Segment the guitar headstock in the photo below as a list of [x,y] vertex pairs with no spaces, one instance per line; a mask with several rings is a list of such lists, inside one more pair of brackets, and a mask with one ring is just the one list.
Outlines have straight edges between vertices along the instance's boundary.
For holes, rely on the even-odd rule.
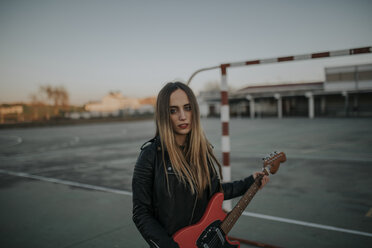
[[284,152],[278,152],[274,151],[276,152],[270,153],[271,154],[264,158],[263,159],[263,166],[264,168],[269,167],[269,170],[271,174],[275,174],[278,171],[280,164],[286,161],[286,156]]

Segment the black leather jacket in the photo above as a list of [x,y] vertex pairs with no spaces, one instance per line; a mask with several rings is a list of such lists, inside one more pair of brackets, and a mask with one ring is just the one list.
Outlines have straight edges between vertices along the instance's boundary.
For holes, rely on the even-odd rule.
[[160,142],[159,138],[154,138],[143,145],[134,169],[132,184],[133,200],[133,220],[141,234],[151,247],[178,247],[178,245],[171,237],[176,231],[184,227],[198,222],[202,216],[211,197],[217,192],[221,191],[221,185],[223,190],[225,200],[243,195],[246,191],[254,182],[253,176],[248,177],[243,180],[226,183],[221,183],[216,173],[213,173],[211,180],[212,183],[211,188],[206,190],[201,199],[192,194],[188,187],[184,186],[176,177],[174,173],[166,151],[165,158],[169,184],[168,188],[164,169]]

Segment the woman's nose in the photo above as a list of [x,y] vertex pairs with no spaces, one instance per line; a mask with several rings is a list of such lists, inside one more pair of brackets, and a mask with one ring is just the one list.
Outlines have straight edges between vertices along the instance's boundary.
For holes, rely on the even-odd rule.
[[180,111],[179,120],[185,120],[186,118],[185,112],[182,110]]

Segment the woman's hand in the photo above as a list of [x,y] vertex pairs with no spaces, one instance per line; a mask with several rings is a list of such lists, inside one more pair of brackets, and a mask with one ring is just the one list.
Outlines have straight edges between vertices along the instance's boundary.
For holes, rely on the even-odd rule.
[[253,178],[256,179],[258,175],[263,175],[263,177],[261,181],[261,185],[259,189],[261,189],[268,183],[269,179],[270,178],[263,173],[265,172],[256,172],[253,174]]

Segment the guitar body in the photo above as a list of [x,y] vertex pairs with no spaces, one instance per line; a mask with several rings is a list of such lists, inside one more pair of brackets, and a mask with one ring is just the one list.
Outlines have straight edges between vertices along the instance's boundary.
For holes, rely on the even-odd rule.
[[224,248],[240,248],[240,243],[236,241],[229,241],[226,235],[221,231],[220,226],[221,222],[226,218],[226,213],[222,209],[222,204],[224,197],[223,193],[216,193],[211,199],[208,204],[207,208],[203,216],[199,222],[193,225],[183,228],[178,231],[173,235],[173,239],[178,243],[181,248],[195,248],[202,247],[215,248],[219,247]]
[[[236,241],[229,241],[226,236],[249,203],[260,188],[262,178],[270,173],[275,174],[279,168],[280,163],[286,161],[286,155],[282,152],[279,153],[275,152],[264,158],[264,166],[263,173],[256,176],[255,181],[228,215],[222,210],[222,205],[224,198],[223,193],[216,193],[211,199],[203,216],[199,222],[193,225],[181,229],[173,235],[173,239],[179,244],[180,248],[240,248],[240,243]],[[271,167],[269,171],[267,167]]]

